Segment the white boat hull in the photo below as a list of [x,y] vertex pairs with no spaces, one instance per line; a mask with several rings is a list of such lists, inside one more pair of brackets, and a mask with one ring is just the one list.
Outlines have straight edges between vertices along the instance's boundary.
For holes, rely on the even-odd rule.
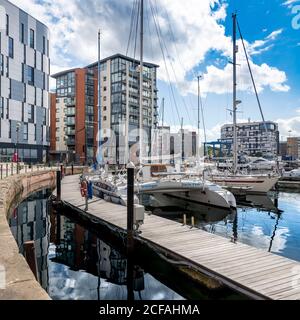
[[239,189],[248,188],[247,193],[251,193],[260,194],[269,192],[276,184],[279,179],[278,177],[260,176],[229,176],[225,177],[219,176],[213,176],[210,180],[215,183],[223,187]]
[[236,208],[236,201],[232,193],[217,186],[209,183],[203,187],[203,184],[190,181],[184,182],[183,183],[176,181],[168,181],[166,182],[144,184],[139,192],[141,195],[151,195],[153,198],[151,202],[151,207],[177,207],[186,210],[190,210],[192,211],[199,210],[203,205],[218,208],[229,209]]

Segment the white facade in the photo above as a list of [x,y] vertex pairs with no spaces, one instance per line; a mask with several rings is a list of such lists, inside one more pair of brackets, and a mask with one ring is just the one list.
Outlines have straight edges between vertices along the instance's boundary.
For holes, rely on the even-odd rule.
[[45,159],[50,144],[49,129],[49,70],[50,66],[49,55],[49,31],[46,26],[6,0],[0,0],[0,6],[1,22],[6,21],[0,24],[0,161],[10,161],[14,153],[17,152],[21,160],[33,162],[40,162]]

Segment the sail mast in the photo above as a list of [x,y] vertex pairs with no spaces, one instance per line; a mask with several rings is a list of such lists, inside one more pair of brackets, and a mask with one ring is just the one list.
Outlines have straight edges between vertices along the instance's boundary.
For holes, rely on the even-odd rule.
[[197,135],[198,133],[197,144],[197,164],[199,167],[200,163],[200,94],[201,96],[200,89],[200,79],[203,77],[199,76],[197,77],[198,79],[198,120],[197,118],[198,126],[198,130]]
[[160,148],[161,156],[161,163],[163,163],[163,143],[164,127],[164,110],[165,102],[165,98],[163,98],[162,101],[162,121],[161,136],[161,144]]
[[236,41],[236,14],[235,12],[232,16],[233,20],[233,132],[233,174],[237,173],[238,160],[238,156],[237,154],[238,150],[237,139],[237,82],[236,61],[237,48]]
[[101,33],[99,28],[98,35],[98,164],[101,165],[102,163],[101,143],[101,118]]
[[145,1],[141,0],[140,21],[140,85],[139,83],[140,89],[140,94],[139,101],[140,105],[139,116],[139,145],[140,149],[139,156],[139,163],[142,164],[143,158],[143,46],[144,38],[143,40],[144,32],[144,2]]

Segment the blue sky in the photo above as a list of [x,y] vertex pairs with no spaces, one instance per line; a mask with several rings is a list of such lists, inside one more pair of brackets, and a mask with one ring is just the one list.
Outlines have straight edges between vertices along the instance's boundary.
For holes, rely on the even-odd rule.
[[[282,138],[291,135],[300,135],[300,63],[298,58],[300,49],[300,29],[293,28],[292,21],[300,23],[296,15],[300,10],[300,1],[292,0],[188,0],[188,5],[183,0],[145,0],[145,58],[161,66],[158,73],[160,103],[163,96],[166,100],[165,122],[176,129],[182,116],[187,129],[197,127],[197,86],[196,75],[203,74],[201,86],[208,140],[219,138],[221,124],[232,121],[229,110],[232,104],[232,66],[229,62],[232,54],[232,25],[231,14],[236,10],[246,44],[266,119],[278,121]],[[51,49],[52,73],[68,68],[86,65],[97,59],[97,29],[102,28],[102,57],[119,52],[125,54],[129,35],[131,11],[134,0],[13,0],[11,1],[48,25],[51,31]],[[260,120],[259,111],[251,85],[250,79],[240,41],[239,45],[238,64],[238,98],[243,101],[239,115],[239,120]],[[152,14],[153,10],[166,47],[163,51],[167,61],[165,65]],[[129,47],[129,54],[134,56],[133,49],[134,45],[132,40]],[[170,93],[170,82],[175,94],[175,102]]]

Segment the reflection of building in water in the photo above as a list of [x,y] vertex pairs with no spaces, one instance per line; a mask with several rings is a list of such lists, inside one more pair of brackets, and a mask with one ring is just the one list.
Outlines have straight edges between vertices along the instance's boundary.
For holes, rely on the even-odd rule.
[[[127,261],[126,257],[122,256],[118,251],[107,244],[88,231],[64,217],[57,215],[55,224],[52,225],[60,226],[60,228],[52,228],[52,232],[56,232],[56,238],[52,234],[50,239],[55,239],[56,249],[56,257],[51,261],[64,264],[68,266],[74,271],[83,270],[93,275],[102,277],[112,283],[120,285],[127,285]],[[137,283],[143,284],[143,280],[139,279],[135,279],[139,281],[134,284],[140,290],[144,290],[142,285],[138,286]],[[143,279],[143,272],[136,272],[136,275]]]
[[49,243],[49,236],[50,222],[47,213],[47,198],[45,192],[39,192],[33,197],[29,198],[19,205],[18,209],[14,210],[9,221],[12,233],[17,241],[21,254],[24,254],[24,244],[28,241],[34,241],[36,259],[37,261],[38,279],[44,289],[47,290],[48,286],[48,263],[47,259]]

